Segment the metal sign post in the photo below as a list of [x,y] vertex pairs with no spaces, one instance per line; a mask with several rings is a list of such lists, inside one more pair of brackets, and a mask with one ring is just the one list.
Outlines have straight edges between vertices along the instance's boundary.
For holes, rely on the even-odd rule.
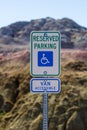
[[30,81],[30,91],[34,93],[43,93],[43,130],[48,130],[48,94],[51,93],[59,93],[61,89],[60,84],[60,80],[57,78],[47,78],[45,77],[51,76],[58,76],[60,73],[60,32],[48,31],[33,31],[32,33],[31,31],[30,40],[31,46],[30,51],[31,49],[30,60],[30,74],[33,76],[39,77],[43,77],[45,78],[32,78]]
[[43,130],[48,130],[48,94],[51,93],[59,93],[61,89],[60,86],[60,80],[57,78],[32,78],[30,81],[30,91],[34,93],[43,93]]
[[46,91],[44,91],[43,98],[43,130],[48,130],[48,95]]

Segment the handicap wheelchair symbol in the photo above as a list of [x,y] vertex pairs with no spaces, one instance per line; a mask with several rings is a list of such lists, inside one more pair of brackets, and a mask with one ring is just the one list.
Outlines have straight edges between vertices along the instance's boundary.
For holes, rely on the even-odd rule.
[[47,66],[53,66],[53,52],[51,51],[39,51],[38,54],[38,66],[44,67]]
[[44,52],[41,59],[41,63],[44,64],[50,63],[48,59],[47,60],[47,56],[46,58]]

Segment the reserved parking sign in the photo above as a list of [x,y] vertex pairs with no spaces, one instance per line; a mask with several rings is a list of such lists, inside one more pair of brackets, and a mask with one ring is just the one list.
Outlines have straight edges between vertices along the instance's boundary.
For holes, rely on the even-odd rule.
[[58,76],[60,73],[60,34],[59,32],[55,32],[45,31],[47,32],[39,31],[34,31],[32,32],[31,33],[30,38],[31,48],[30,63],[30,71],[32,76]]

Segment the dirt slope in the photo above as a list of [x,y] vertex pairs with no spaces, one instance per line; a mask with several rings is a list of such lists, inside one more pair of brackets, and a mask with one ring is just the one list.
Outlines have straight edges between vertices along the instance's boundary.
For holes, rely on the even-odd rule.
[[[27,50],[25,51],[16,52],[12,53],[8,53],[7,55],[0,55],[0,108],[0,130],[42,130],[42,121],[43,117],[42,116],[43,106],[42,101],[43,103],[43,95],[41,94],[34,94],[30,93],[29,88],[29,80],[31,79],[29,67],[29,51]],[[61,93],[59,94],[49,94],[48,97],[48,112],[49,126],[49,130],[87,130],[87,59],[87,53],[86,51],[76,50],[70,50],[66,49],[68,50],[61,50],[61,73],[60,77],[61,81]]]

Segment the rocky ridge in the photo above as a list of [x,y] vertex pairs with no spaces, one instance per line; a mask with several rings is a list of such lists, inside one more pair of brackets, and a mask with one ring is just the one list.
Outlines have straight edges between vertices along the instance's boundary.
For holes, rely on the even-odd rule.
[[30,34],[31,31],[60,31],[61,33],[61,47],[64,48],[75,48],[86,49],[87,47],[87,28],[81,26],[77,24],[77,23],[70,19],[66,18],[60,19],[56,19],[58,20],[48,17],[46,18],[39,19],[28,21],[30,22],[17,22],[10,25],[6,27],[0,28],[0,45],[3,44],[10,45],[8,44],[13,45],[13,44],[20,45],[24,45],[29,44]]

